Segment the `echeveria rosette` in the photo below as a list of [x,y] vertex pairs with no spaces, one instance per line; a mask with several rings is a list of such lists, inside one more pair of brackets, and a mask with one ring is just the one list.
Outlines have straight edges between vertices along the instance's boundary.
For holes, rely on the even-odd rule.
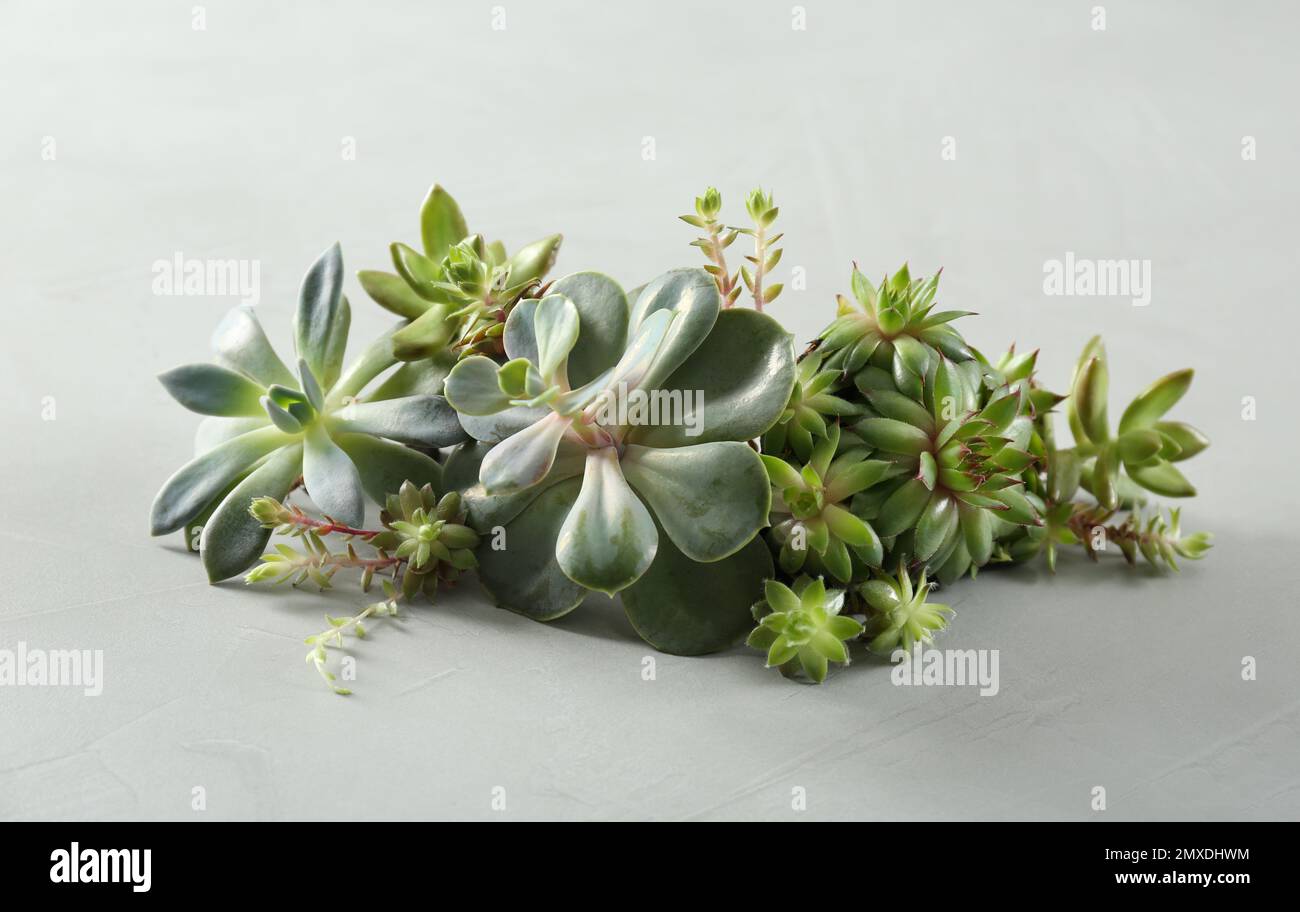
[[1140,503],[1142,493],[1120,475],[1120,469],[1138,488],[1168,497],[1193,497],[1197,491],[1174,464],[1193,457],[1206,448],[1210,442],[1201,432],[1184,423],[1160,420],[1183,396],[1193,380],[1192,369],[1179,370],[1156,381],[1128,405],[1113,435],[1107,417],[1109,381],[1106,354],[1100,336],[1089,341],[1078,363],[1067,407],[1068,422],[1075,440],[1074,452],[1080,461],[1080,482],[1104,508],[1114,510],[1122,504]]
[[883,558],[882,541],[871,525],[849,509],[852,497],[907,470],[896,462],[866,458],[867,451],[860,447],[840,451],[841,428],[833,423],[814,449],[810,461],[799,469],[779,457],[765,454],[761,457],[774,487],[771,538],[779,550],[778,563],[783,571],[794,576],[808,567],[813,572],[826,571],[837,580],[846,584],[854,577],[855,564],[879,568]]
[[393,335],[392,344],[396,358],[418,365],[411,371],[429,370],[424,359],[437,358],[450,349],[462,357],[476,352],[501,353],[500,337],[508,311],[525,292],[536,286],[554,264],[562,238],[558,233],[528,244],[510,257],[501,242],[488,242],[480,235],[471,235],[458,204],[441,186],[434,185],[421,208],[421,251],[399,242],[389,246],[396,274],[370,270],[357,273],[362,286],[378,304],[411,322]]
[[849,665],[850,657],[845,641],[854,639],[864,632],[864,626],[854,618],[841,614],[846,594],[841,590],[827,590],[822,579],[800,576],[790,588],[777,580],[767,580],[764,585],[764,599],[753,607],[754,618],[759,624],[747,638],[747,645],[767,652],[767,668],[777,667],[785,677],[794,677],[800,670],[811,682],[819,684],[825,680],[830,662]]
[[[322,255],[305,275],[294,321],[296,372],[291,372],[271,346],[252,308],[240,306],[227,315],[212,337],[218,363],[184,365],[159,377],[172,396],[191,410],[208,416],[197,438],[198,454],[163,485],[152,506],[151,529],[154,536],[174,531],[204,516],[200,550],[210,580],[217,581],[239,574],[259,558],[270,534],[247,510],[256,497],[283,498],[301,478],[319,510],[342,523],[359,524],[364,516],[364,493],[379,503],[404,481],[438,482],[440,467],[433,459],[403,444],[440,448],[466,439],[453,410],[441,396],[420,394],[360,402],[357,398],[374,379],[394,364],[387,334],[375,342],[344,372],[342,368],[351,314],[341,288],[343,271],[341,252],[336,244]],[[384,384],[375,397],[391,394],[397,386]]]
[[[447,378],[446,393],[478,444],[449,461],[449,474],[465,485],[471,518],[483,532],[498,524],[505,529],[505,550],[480,552],[480,578],[501,605],[542,620],[572,611],[588,592],[621,593],[629,617],[642,636],[664,652],[697,653],[724,647],[743,635],[758,581],[771,574],[771,562],[756,534],[767,521],[771,490],[760,458],[747,442],[769,429],[787,403],[795,374],[792,339],[773,319],[749,310],[721,310],[716,283],[703,269],[679,269],[646,284],[632,307],[616,281],[595,272],[560,278],[542,300],[523,300],[513,309],[504,331],[505,365],[480,356],[463,359]],[[687,410],[679,422],[637,423],[609,406],[611,395],[627,399],[638,394],[676,396]]]

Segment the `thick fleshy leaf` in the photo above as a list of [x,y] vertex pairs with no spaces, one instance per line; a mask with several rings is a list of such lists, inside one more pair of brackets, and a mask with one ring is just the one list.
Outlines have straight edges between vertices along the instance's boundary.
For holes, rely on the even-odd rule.
[[488,495],[479,479],[481,463],[491,448],[490,444],[480,442],[458,446],[449,456],[443,468],[443,490],[461,492],[472,526],[483,534],[490,534],[493,528],[509,523],[544,491],[560,482],[583,474],[588,450],[585,444],[567,439],[562,439],[550,472],[541,482],[515,493],[503,495]]
[[459,414],[461,424],[469,435],[477,440],[489,443],[498,443],[518,433],[553,413],[546,408],[530,408],[522,406],[512,406],[494,414],[483,416],[474,416],[463,413]]
[[1182,422],[1156,422],[1155,429],[1161,434],[1173,440],[1179,448],[1179,453],[1171,458],[1171,461],[1180,462],[1198,454],[1208,447],[1209,441],[1205,435],[1195,428]]
[[512,493],[538,483],[550,473],[561,439],[572,425],[572,419],[551,412],[540,421],[499,443],[485,456],[480,469],[480,480],[488,494],[496,495]]
[[435,356],[447,347],[455,330],[455,323],[447,318],[452,308],[448,304],[439,302],[430,305],[429,309],[412,322],[393,334],[391,347],[395,359],[406,361],[412,361]]
[[655,556],[659,534],[649,512],[624,479],[616,449],[608,447],[588,453],[582,488],[573,509],[565,520],[557,545],[557,555],[560,565],[568,577],[583,586],[612,595],[634,583],[648,568]]
[[930,436],[920,428],[900,421],[888,418],[868,418],[854,426],[854,430],[869,446],[887,453],[915,456],[930,449],[931,443]]
[[1134,429],[1149,428],[1180,400],[1190,386],[1195,372],[1191,369],[1184,369],[1167,375],[1156,381],[1132,401],[1126,409],[1119,423],[1119,435]]
[[912,527],[924,510],[932,495],[921,480],[913,478],[903,483],[882,505],[879,518],[873,521],[877,534],[887,537],[896,535]]
[[959,501],[957,505],[958,513],[967,553],[976,566],[983,566],[991,557],[993,545],[992,526],[992,515],[986,510]]
[[435,447],[451,446],[465,441],[468,436],[462,428],[455,411],[444,397],[426,395],[381,401],[354,403],[339,411],[334,426],[341,431],[372,434],[400,442]]
[[276,452],[230,491],[210,517],[203,529],[200,547],[202,561],[209,580],[214,583],[239,574],[254,564],[264,552],[271,533],[249,514],[249,505],[254,498],[264,496],[282,500],[294,486],[303,469],[303,445],[295,443]]
[[203,415],[228,417],[255,416],[264,414],[259,399],[266,390],[240,373],[215,364],[186,364],[159,375],[159,379],[170,395],[186,408]]
[[576,388],[585,384],[614,365],[623,354],[628,336],[629,307],[621,286],[610,277],[596,272],[580,272],[563,277],[552,284],[548,292],[567,297],[578,310],[581,326],[579,338],[568,358],[568,378],[571,386]]
[[218,445],[193,459],[170,477],[155,497],[151,512],[151,535],[159,535],[174,531],[198,514],[224,489],[236,478],[269,453],[294,441],[292,437],[272,426],[248,432]]
[[401,276],[381,271],[363,270],[357,273],[358,281],[369,296],[382,307],[407,320],[414,320],[423,314],[429,307],[429,302],[417,295]]
[[291,386],[297,382],[292,374],[274,351],[252,308],[242,304],[228,312],[214,331],[211,341],[211,345],[219,361],[264,386],[275,384]]
[[269,419],[264,411],[260,410],[258,416],[252,417],[231,418],[209,417],[200,422],[195,434],[194,445],[195,455],[199,455],[225,442],[250,431],[268,426]]
[[569,579],[561,569],[556,559],[557,540],[561,529],[577,498],[581,483],[576,477],[552,486],[535,498],[523,511],[503,525],[503,536],[490,536],[477,551],[479,579],[499,606],[537,620],[549,621],[569,613],[584,599],[588,590]]
[[409,447],[364,434],[339,433],[333,439],[356,467],[365,494],[374,502],[384,505],[386,495],[398,492],[405,480],[419,487],[430,483],[438,491],[442,491],[442,467],[430,457]]
[[690,358],[661,385],[660,389],[681,394],[684,405],[688,396],[691,406],[680,423],[637,427],[628,435],[628,441],[652,447],[676,447],[720,440],[746,440],[758,437],[776,423],[789,400],[796,378],[793,337],[771,317],[750,309],[733,308],[719,313],[712,331]]
[[571,301],[560,295],[551,294],[539,302],[533,315],[534,328],[538,349],[538,357],[535,363],[545,383],[552,383],[560,365],[564,363],[577,340],[580,327],[578,311]]
[[772,556],[762,539],[756,538],[734,555],[712,563],[700,563],[689,560],[673,543],[669,534],[659,537],[658,552],[653,563],[637,582],[621,594],[627,616],[641,637],[658,650],[676,655],[699,655],[724,649],[739,641],[754,624],[750,606],[763,595],[763,581],[773,576]]
[[1173,497],[1187,497],[1196,495],[1196,489],[1176,467],[1170,463],[1163,461],[1153,466],[1127,468],[1128,473],[1132,480],[1148,490],[1159,495]]
[[1079,372],[1072,392],[1071,401],[1081,427],[1088,439],[1097,445],[1109,440],[1109,428],[1107,415],[1108,373],[1104,360],[1093,358],[1083,364]]
[[446,254],[449,247],[458,243],[469,234],[465,219],[456,201],[440,185],[434,184],[422,205],[420,216],[422,245],[426,256],[435,261],[440,261]]
[[629,484],[648,502],[662,527],[686,556],[700,562],[716,561],[738,551],[766,524],[771,500],[771,487],[761,459],[747,444],[739,442],[715,442],[666,450],[629,445],[622,458],[622,470]]
[[340,373],[350,322],[350,308],[342,293],[343,265],[340,245],[336,243],[324,252],[307,272],[303,280],[294,321],[295,349],[299,357],[305,360],[323,387],[327,389],[333,386]]
[[716,282],[705,270],[698,268],[683,268],[669,271],[647,284],[633,306],[629,333],[633,335],[657,312],[665,310],[674,314],[671,330],[660,347],[653,367],[644,380],[645,388],[656,388],[690,357],[709,334],[716,322],[721,304]]
[[535,315],[540,302],[532,299],[520,301],[512,308],[507,318],[503,335],[503,343],[507,358],[511,360],[524,359],[535,365],[540,361],[535,323]]
[[671,329],[673,315],[667,311],[658,311],[637,327],[627,348],[612,370],[603,376],[601,383],[605,390],[620,394],[625,390],[634,390],[646,386],[646,380]]
[[390,252],[393,264],[399,275],[413,291],[426,300],[445,304],[451,302],[448,294],[440,285],[444,278],[439,261],[434,260],[398,241],[390,245]]
[[540,279],[554,266],[562,241],[562,235],[554,234],[530,243],[522,248],[509,258],[509,287],[516,288]]
[[915,536],[915,556],[921,560],[928,560],[935,555],[953,530],[958,520],[955,500],[946,493],[935,491],[917,522]]
[[445,351],[435,358],[405,363],[385,379],[366,399],[370,401],[382,401],[414,395],[442,395],[445,380],[457,361],[453,352]]
[[332,387],[325,389],[326,410],[331,410],[357,396],[374,380],[398,362],[392,351],[392,335],[405,324],[398,323],[391,326],[368,344],[361,354],[351,362],[341,374]]
[[461,360],[450,373],[445,382],[445,396],[457,411],[466,415],[477,416],[493,415],[510,407],[509,397],[502,391],[498,382],[498,363],[484,356],[476,355]]
[[308,494],[321,512],[347,525],[359,525],[364,519],[363,491],[358,471],[346,453],[329,437],[324,428],[317,424],[308,429],[303,456],[303,475]]

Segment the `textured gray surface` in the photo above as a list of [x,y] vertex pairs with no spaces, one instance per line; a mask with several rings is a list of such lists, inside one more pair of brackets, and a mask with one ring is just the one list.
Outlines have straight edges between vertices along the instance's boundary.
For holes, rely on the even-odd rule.
[[[104,650],[104,694],[90,699],[74,688],[0,687],[0,818],[108,818],[1295,818],[1300,815],[1294,471],[1297,210],[1296,14],[1281,4],[1108,3],[1106,30],[1092,29],[1088,4],[806,3],[807,30],[795,31],[787,2],[583,4],[505,0],[505,30],[493,30],[494,4],[206,4],[206,31],[192,30],[191,4],[4,4],[0,34],[3,329],[0,333],[0,644]],[[334,698],[302,662],[302,637],[359,599],[210,587],[177,539],[149,540],[144,519],[155,489],[189,454],[195,419],[171,403],[152,375],[205,354],[207,336],[232,299],[153,296],[151,264],[174,255],[260,259],[262,318],[283,346],[300,274],[325,245],[340,239],[350,269],[384,266],[388,241],[415,238],[418,201],[435,179],[456,193],[473,224],[515,245],[556,229],[567,234],[559,269],[600,268],[633,283],[691,259],[690,230],[674,218],[708,182],[718,182],[736,219],[741,192],[758,182],[775,187],[789,239],[783,268],[803,266],[808,289],[787,291],[774,313],[805,339],[827,320],[853,257],[877,275],[909,257],[916,271],[945,267],[945,304],[982,312],[963,327],[977,346],[1040,346],[1046,383],[1062,387],[1078,349],[1097,330],[1109,341],[1116,403],[1167,370],[1194,364],[1198,381],[1177,411],[1216,441],[1188,470],[1202,490],[1184,520],[1218,534],[1209,559],[1173,578],[1067,558],[1055,580],[1035,568],[993,573],[944,593],[959,614],[941,646],[1000,649],[1001,692],[891,686],[887,665],[862,660],[818,689],[787,684],[743,649],[705,659],[658,658],[656,681],[641,680],[644,647],[612,605],[596,602],[549,628],[495,610],[469,589],[356,645],[357,695]],[[1151,259],[1153,303],[1043,295],[1042,263],[1065,255]],[[386,322],[350,279],[356,341]],[[1105,786],[1109,809],[1091,811],[1090,789]],[[1257,397],[1258,420],[1242,421],[1242,397]],[[1258,681],[1241,680],[1242,657],[1258,660]],[[1258,160],[1242,160],[1242,136],[1256,136]],[[190,809],[194,787],[206,788],[207,811]],[[807,789],[807,811],[790,809],[795,787]],[[956,160],[940,158],[944,136],[956,138]],[[506,810],[491,811],[493,788],[505,787]]]

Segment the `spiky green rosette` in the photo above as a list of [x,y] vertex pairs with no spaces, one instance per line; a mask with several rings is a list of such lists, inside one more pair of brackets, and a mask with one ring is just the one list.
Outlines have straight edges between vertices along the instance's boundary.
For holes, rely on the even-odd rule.
[[869,362],[893,371],[899,389],[911,395],[919,394],[923,371],[917,369],[922,362],[922,351],[939,352],[956,361],[971,360],[974,356],[961,337],[948,323],[969,313],[964,311],[933,312],[940,274],[925,280],[913,280],[906,264],[877,288],[854,266],[851,278],[851,287],[856,304],[839,295],[839,316],[821,335],[820,350],[826,358],[825,368],[856,372]]
[[845,642],[856,638],[864,632],[863,624],[840,613],[846,601],[843,590],[827,590],[822,580],[801,576],[789,587],[775,580],[767,580],[764,589],[764,599],[754,606],[754,616],[759,625],[749,636],[747,645],[767,652],[767,667],[777,667],[786,677],[794,677],[800,670],[813,683],[822,683],[826,678],[829,661],[849,665],[850,657]]
[[928,602],[931,585],[923,571],[915,587],[906,568],[901,565],[896,575],[880,574],[858,586],[857,591],[871,611],[865,631],[869,649],[876,653],[888,656],[900,648],[910,652],[917,643],[932,644],[934,633],[945,628],[954,611],[947,605]]
[[[917,570],[928,568],[942,579],[950,581],[991,561],[997,539],[1019,526],[1041,525],[1042,502],[1035,492],[1035,472],[1046,450],[1034,422],[1040,409],[1049,409],[1059,398],[1038,388],[1032,378],[1035,356],[1009,356],[996,366],[989,364],[948,325],[961,311],[932,315],[937,279],[911,281],[905,267],[876,291],[855,268],[852,283],[864,309],[837,319],[801,361],[805,398],[791,397],[804,409],[789,416],[808,436],[790,431],[765,436],[765,462],[777,493],[769,538],[786,573],[800,572],[806,559],[844,583],[865,579],[873,569],[903,561]],[[800,451],[813,440],[813,459],[797,468]],[[826,422],[826,412],[834,412],[843,426]]]

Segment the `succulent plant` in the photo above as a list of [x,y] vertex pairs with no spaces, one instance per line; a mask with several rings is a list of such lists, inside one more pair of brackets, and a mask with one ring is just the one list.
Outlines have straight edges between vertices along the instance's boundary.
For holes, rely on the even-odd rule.
[[478,352],[501,353],[500,337],[510,308],[529,290],[535,289],[554,263],[562,238],[558,233],[531,243],[510,257],[500,242],[487,243],[481,235],[470,235],[458,204],[441,186],[434,185],[421,208],[422,253],[401,242],[391,244],[390,251],[397,274],[375,271],[360,271],[357,277],[369,295],[380,305],[411,322],[392,336],[394,356],[403,361],[416,362],[443,354],[449,349],[461,357]]
[[[786,417],[807,434],[774,430],[764,437],[766,464],[779,491],[790,493],[778,499],[769,537],[786,573],[802,572],[806,558],[844,584],[864,578],[884,563],[901,561],[950,581],[993,560],[998,537],[1012,535],[1016,526],[1041,524],[1041,499],[1033,489],[1046,450],[1037,426],[1039,409],[1050,410],[1060,399],[1033,383],[1036,354],[1007,354],[994,366],[967,345],[949,324],[961,311],[932,315],[937,278],[912,281],[905,266],[876,292],[855,267],[854,288],[865,309],[836,319],[802,357],[799,373],[806,386],[794,395]],[[801,458],[811,442],[813,456],[797,474],[787,457]],[[822,412],[837,414],[845,426],[828,423]],[[809,546],[807,555],[797,553],[801,543]]]
[[363,519],[365,493],[378,503],[402,481],[437,482],[441,469],[433,459],[404,445],[447,446],[466,439],[453,410],[442,397],[428,394],[401,395],[400,384],[385,384],[369,402],[358,397],[373,380],[394,364],[387,335],[368,348],[345,372],[342,367],[351,313],[341,289],[343,270],[341,253],[337,244],[322,254],[304,278],[294,323],[296,377],[276,355],[251,307],[232,309],[212,337],[218,363],[183,365],[159,377],[167,391],[185,407],[208,416],[197,437],[198,454],[163,485],[152,506],[151,529],[154,536],[177,530],[204,516],[200,550],[209,577],[213,582],[236,575],[258,560],[270,533],[247,511],[255,497],[282,498],[302,480],[318,508],[337,521],[354,526]]
[[827,438],[829,425],[834,421],[861,416],[865,407],[828,391],[844,383],[844,371],[822,368],[823,355],[815,351],[805,354],[799,361],[798,378],[787,406],[775,425],[763,437],[763,449],[767,452],[780,452],[789,446],[798,458],[805,461],[811,457],[815,440]]
[[786,677],[794,677],[800,669],[811,682],[820,684],[826,679],[829,662],[850,664],[850,656],[844,642],[856,638],[864,632],[863,624],[841,613],[846,600],[843,590],[826,590],[823,580],[800,576],[790,588],[776,580],[767,580],[764,585],[764,599],[753,607],[753,616],[759,624],[748,637],[747,645],[766,651],[768,667],[778,668]]
[[1209,442],[1202,433],[1185,423],[1160,420],[1166,412],[1183,397],[1193,380],[1193,371],[1187,368],[1162,377],[1135,398],[1124,411],[1115,434],[1111,433],[1107,415],[1108,373],[1105,349],[1099,336],[1089,342],[1078,362],[1067,407],[1068,422],[1075,439],[1075,455],[1080,461],[1080,481],[1105,509],[1117,509],[1122,499],[1133,500],[1133,490],[1120,485],[1120,471],[1144,490],[1167,497],[1192,497],[1197,491],[1174,464],[1190,458],[1205,449]]
[[870,361],[887,370],[891,370],[899,390],[919,400],[927,353],[941,353],[956,362],[974,360],[974,354],[961,337],[948,323],[970,313],[965,311],[933,312],[940,273],[927,280],[913,280],[906,264],[875,288],[855,264],[851,276],[851,290],[857,303],[852,303],[842,295],[838,296],[838,317],[821,335],[820,350],[827,358],[825,368],[856,372]]
[[[709,187],[703,195],[695,199],[695,213],[679,217],[682,221],[705,230],[708,234],[691,242],[712,261],[704,269],[715,279],[722,301],[722,307],[729,308],[735,304],[743,288],[750,292],[756,310],[762,311],[764,306],[776,300],[783,290],[783,284],[764,285],[765,281],[781,259],[783,251],[774,246],[784,235],[768,233],[779,212],[770,194],[757,187],[746,197],[746,207],[753,227],[726,227],[718,219],[722,203],[721,194],[713,187]],[[743,258],[748,262],[733,274],[726,263],[725,252],[742,233],[754,239],[754,253]]]
[[866,459],[866,449],[851,449],[837,455],[841,436],[839,424],[830,425],[827,436],[817,443],[810,461],[800,469],[775,456],[764,454],[762,458],[774,488],[771,537],[779,547],[779,564],[782,570],[792,575],[800,573],[810,560],[812,573],[824,571],[846,584],[853,578],[853,557],[868,567],[879,567],[883,558],[883,544],[872,526],[846,506],[852,497],[880,482],[897,476],[906,469],[892,461]]
[[[559,279],[542,300],[524,300],[512,310],[504,331],[505,365],[484,357],[464,358],[447,377],[446,393],[479,444],[454,454],[447,465],[447,485],[464,488],[472,522],[482,533],[500,525],[506,540],[504,550],[481,549],[479,577],[501,605],[539,619],[557,618],[576,607],[590,591],[623,594],[624,608],[642,636],[665,652],[695,653],[720,648],[743,636],[758,581],[771,574],[770,558],[755,535],[767,521],[771,493],[763,463],[747,442],[767,430],[787,403],[795,375],[792,339],[774,320],[751,310],[722,310],[714,278],[701,269],[678,269],[647,283],[632,307],[618,283],[599,273],[579,273]],[[668,414],[634,412],[634,403],[662,402]]]
[[895,575],[879,573],[872,579],[858,585],[857,592],[871,610],[865,630],[869,648],[875,653],[888,656],[900,648],[910,652],[917,643],[932,644],[934,633],[945,628],[954,612],[948,605],[927,602],[932,585],[923,571],[914,587],[907,568],[901,565]]

